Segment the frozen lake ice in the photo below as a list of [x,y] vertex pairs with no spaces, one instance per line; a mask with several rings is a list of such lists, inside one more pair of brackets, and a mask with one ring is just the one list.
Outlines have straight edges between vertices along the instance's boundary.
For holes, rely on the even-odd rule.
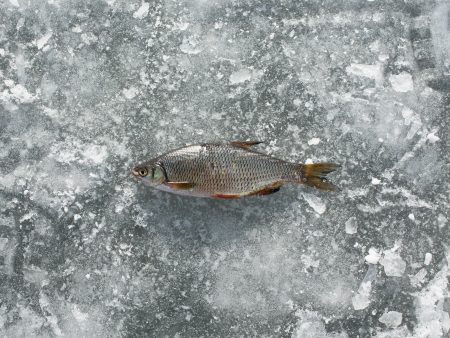
[[[1,337],[363,337],[449,337],[450,217],[450,2],[430,0],[351,0],[347,1],[261,0],[138,0],[3,0],[0,4],[0,333]],[[188,198],[152,190],[134,181],[129,174],[132,165],[188,143],[245,139],[266,140],[258,149],[275,156],[297,162],[334,161],[343,167],[331,177],[341,191],[328,193],[291,185],[270,196],[230,201]]]

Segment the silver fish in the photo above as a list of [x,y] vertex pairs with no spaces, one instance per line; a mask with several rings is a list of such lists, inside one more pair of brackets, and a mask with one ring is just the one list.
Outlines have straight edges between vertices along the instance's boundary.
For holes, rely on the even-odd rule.
[[329,173],[337,169],[338,165],[333,163],[301,164],[288,162],[253,150],[251,147],[262,142],[254,141],[236,141],[225,143],[208,143],[186,146],[166,153],[158,157],[134,167],[132,171],[133,175],[144,183],[157,189],[183,195],[229,199],[255,195],[267,195],[277,192],[284,183],[294,183],[303,184],[323,190],[331,191],[336,188],[324,177]]

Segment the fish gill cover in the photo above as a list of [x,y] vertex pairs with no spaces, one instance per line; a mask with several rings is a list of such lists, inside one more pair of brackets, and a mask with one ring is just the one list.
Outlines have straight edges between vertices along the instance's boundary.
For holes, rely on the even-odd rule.
[[[450,4],[445,1],[314,1],[158,0],[154,1],[88,0],[7,0],[0,2],[0,335],[8,337],[141,337],[214,337],[239,336],[322,337],[446,337],[449,333],[449,212]],[[298,162],[335,161],[343,166],[333,179],[341,191],[326,193],[291,185],[270,196],[231,201],[189,199],[147,189],[133,181],[129,172],[133,164],[186,144],[209,141],[246,139],[268,141],[259,148],[268,154]]]

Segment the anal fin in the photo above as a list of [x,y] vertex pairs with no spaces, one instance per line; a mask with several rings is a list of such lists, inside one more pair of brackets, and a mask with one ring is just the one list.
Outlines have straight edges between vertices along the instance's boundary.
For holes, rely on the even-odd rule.
[[237,194],[214,194],[216,195],[212,195],[211,197],[219,199],[236,199],[241,197],[241,195]]
[[275,183],[270,185],[269,185],[261,189],[248,194],[248,196],[260,196],[269,195],[278,192],[281,188],[282,184],[280,183]]

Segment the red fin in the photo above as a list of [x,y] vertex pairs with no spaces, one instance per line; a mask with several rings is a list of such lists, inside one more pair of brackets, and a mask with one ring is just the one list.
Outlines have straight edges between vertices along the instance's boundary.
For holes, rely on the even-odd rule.
[[247,149],[255,145],[263,143],[263,141],[233,141],[229,143],[232,145],[232,146],[242,148]]
[[221,199],[236,199],[241,197],[241,195],[237,194],[214,194],[216,195],[212,195],[211,197]]
[[315,164],[303,164],[298,166],[298,168],[301,178],[298,182],[309,186],[317,188],[321,190],[329,191],[333,191],[337,188],[331,183],[330,183],[326,177],[327,174],[332,172],[341,166],[337,164],[331,163],[319,163]]
[[194,183],[188,182],[165,182],[163,183],[173,189],[178,190],[187,190],[192,188],[196,185]]
[[248,194],[248,196],[260,196],[272,194],[278,192],[280,189],[282,184],[280,183],[275,183],[261,189],[257,191],[251,192],[253,193]]

